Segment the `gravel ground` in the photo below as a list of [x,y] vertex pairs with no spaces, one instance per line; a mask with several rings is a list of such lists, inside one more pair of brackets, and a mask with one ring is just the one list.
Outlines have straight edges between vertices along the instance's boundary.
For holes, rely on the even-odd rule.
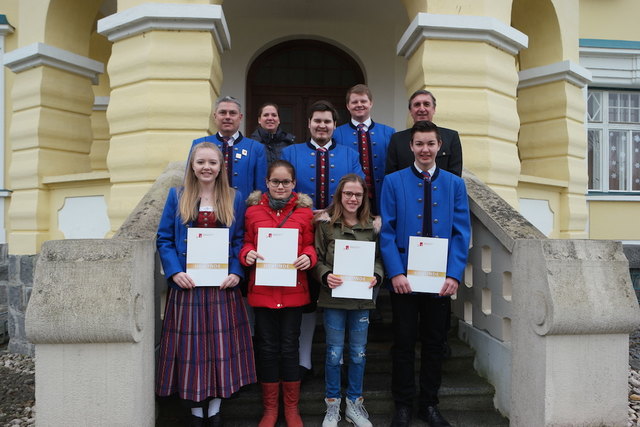
[[[0,426],[30,426],[35,425],[35,416],[36,412],[35,403],[34,363],[30,357],[8,353],[5,347],[0,348]],[[630,335],[629,348],[629,380],[628,385],[629,405],[629,417],[628,426],[640,426],[640,329]]]
[[34,365],[33,361],[30,357],[8,353],[4,347],[0,352],[0,425],[5,426],[30,426],[35,425],[35,394]]

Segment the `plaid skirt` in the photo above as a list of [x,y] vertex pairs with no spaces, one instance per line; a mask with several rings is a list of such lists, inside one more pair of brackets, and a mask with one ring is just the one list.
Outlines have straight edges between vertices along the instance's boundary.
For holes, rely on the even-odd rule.
[[257,382],[251,335],[246,311],[239,288],[221,290],[217,287],[201,287],[186,291],[170,288],[167,297],[167,301],[160,345],[160,351],[157,369],[156,393],[160,396],[167,396],[177,393],[180,398],[199,402],[213,397],[227,398],[244,386]]

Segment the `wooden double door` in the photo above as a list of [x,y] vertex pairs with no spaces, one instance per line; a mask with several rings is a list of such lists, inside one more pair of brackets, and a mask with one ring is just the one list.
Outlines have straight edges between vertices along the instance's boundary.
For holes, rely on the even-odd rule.
[[329,100],[339,112],[339,125],[349,120],[349,114],[346,109],[345,95],[347,90],[355,84],[364,83],[363,72],[354,59],[345,52],[329,44],[314,40],[295,40],[282,43],[267,50],[257,57],[250,68],[247,80],[247,114],[245,118],[247,134],[251,134],[256,128],[259,107],[267,102],[277,103],[279,109],[282,129],[295,135],[298,142],[309,139],[308,128],[307,111],[310,105],[319,100]]

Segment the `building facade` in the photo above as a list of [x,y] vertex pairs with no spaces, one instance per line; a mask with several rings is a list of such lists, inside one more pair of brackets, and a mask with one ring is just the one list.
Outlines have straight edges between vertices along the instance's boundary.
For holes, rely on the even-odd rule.
[[640,6],[632,0],[576,0],[392,1],[314,2],[184,1],[146,3],[132,0],[69,0],[29,1],[3,0],[0,33],[2,38],[4,107],[2,192],[5,237],[11,254],[35,254],[44,240],[108,236],[118,227],[169,161],[184,159],[192,139],[214,131],[211,116],[213,100],[228,93],[243,101],[245,135],[255,129],[257,105],[272,99],[283,106],[283,123],[304,140],[304,107],[318,98],[331,98],[341,107],[345,87],[364,81],[374,90],[374,119],[401,129],[407,126],[407,94],[424,87],[437,94],[436,123],[459,130],[463,143],[465,167],[480,177],[549,237],[613,239],[640,242],[640,229],[632,226],[640,192],[640,132],[638,82],[640,32],[631,19]]

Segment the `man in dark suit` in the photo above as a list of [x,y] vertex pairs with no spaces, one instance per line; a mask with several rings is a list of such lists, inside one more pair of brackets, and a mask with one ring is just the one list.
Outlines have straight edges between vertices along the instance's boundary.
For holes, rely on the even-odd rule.
[[[457,131],[450,129],[438,127],[442,144],[436,158],[436,164],[440,168],[461,177],[463,164],[461,142]],[[392,134],[388,149],[386,161],[386,175],[413,165],[415,159],[410,147],[411,128]],[[414,122],[423,121],[433,121],[436,109],[436,100],[433,94],[426,90],[418,90],[410,96],[408,108]]]

